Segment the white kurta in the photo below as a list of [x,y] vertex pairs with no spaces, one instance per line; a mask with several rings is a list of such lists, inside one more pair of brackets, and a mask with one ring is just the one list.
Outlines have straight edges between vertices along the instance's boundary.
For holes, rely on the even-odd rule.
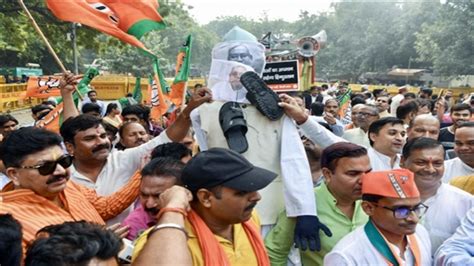
[[365,148],[369,148],[370,144],[368,136],[368,132],[364,132],[361,128],[354,128],[345,131],[342,137],[348,141],[365,147]]
[[[149,155],[154,148],[159,145],[164,143],[171,142],[165,131],[148,142],[137,147],[124,150],[125,151],[112,150],[109,155],[106,163],[100,172],[95,183],[88,178],[77,171],[72,164],[71,169],[71,179],[78,183],[87,187],[95,189],[98,195],[106,196],[112,194],[125,185],[141,165],[142,159],[145,155]],[[106,222],[110,225],[124,220],[133,209],[130,207],[119,215]]]
[[435,256],[435,266],[450,265],[474,265],[474,236],[474,208],[471,208],[456,231],[454,235],[444,242],[442,246],[438,250]]
[[[281,176],[260,191],[262,199],[256,206],[263,226],[275,224],[278,215],[285,207],[288,217],[292,217],[304,215],[316,215],[316,207],[310,169],[306,154],[296,127],[293,121],[285,115],[279,121],[271,121],[265,117],[253,105],[241,105],[248,129],[246,136],[248,144],[248,150],[242,154],[246,158],[253,164],[277,173]],[[215,101],[209,104],[204,104],[191,112],[191,118],[199,146],[203,150],[215,147],[229,148],[219,122],[219,110],[225,102]]]
[[391,162],[391,158],[377,151],[371,147],[371,148],[368,149],[368,155],[370,159],[372,170],[373,171],[384,171],[396,169],[400,169],[400,155],[397,155],[397,156],[393,165],[392,167]]
[[455,158],[445,161],[445,171],[442,179],[444,183],[449,183],[450,180],[456,177],[463,176],[474,175],[474,169],[463,162],[462,162],[460,158]]
[[[364,226],[362,226],[350,233],[340,240],[330,253],[327,254],[324,259],[324,264],[329,266],[338,265],[387,265],[385,258],[377,251],[368,238],[364,230]],[[418,225],[416,229],[416,236],[421,255],[422,265],[431,265],[432,261],[431,254],[431,248],[428,234],[422,226]],[[405,253],[406,263],[405,265],[414,265],[413,255],[407,246]]]
[[424,204],[428,206],[428,209],[426,213],[422,218],[421,223],[429,233],[432,247],[432,254],[434,254],[440,245],[448,238],[453,235],[468,211],[474,206],[474,196],[456,187],[446,184],[442,184],[435,195],[424,201]]

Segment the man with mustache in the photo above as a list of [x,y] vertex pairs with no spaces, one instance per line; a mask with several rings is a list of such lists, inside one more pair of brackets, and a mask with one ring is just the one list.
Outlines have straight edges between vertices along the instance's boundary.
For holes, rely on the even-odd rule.
[[6,174],[12,181],[0,193],[0,213],[9,213],[22,224],[23,236],[22,243],[24,251],[28,243],[35,239],[37,231],[46,226],[64,223],[62,222],[84,220],[103,225],[104,221],[116,216],[129,206],[137,196],[140,179],[138,173],[113,194],[106,197],[101,197],[92,189],[88,189],[70,180],[72,157],[64,152],[62,145],[62,138],[55,133],[42,129],[31,127],[26,127],[13,132],[2,143],[0,151],[1,157],[6,167]]
[[[336,245],[338,241],[357,227],[366,223],[368,219],[367,215],[363,211],[360,204],[361,192],[361,186],[360,177],[371,170],[369,159],[366,148],[352,143],[340,142],[327,147],[322,153],[321,158],[321,166],[325,181],[314,190],[317,206],[319,219],[330,228],[333,236],[329,237],[322,233],[320,234],[321,244],[321,252],[300,251],[301,261],[303,265],[323,265],[323,257]],[[282,212],[278,218],[276,225],[265,238],[265,243],[273,266],[282,265],[286,266],[288,255],[292,246],[293,240],[293,233],[295,226],[295,219],[286,217],[285,212]]]
[[[191,122],[189,118],[190,112],[203,103],[210,100],[212,96],[207,88],[202,88],[195,93],[188,104],[179,115],[174,123],[164,132],[146,143],[136,147],[122,151],[111,150],[111,143],[103,126],[100,119],[87,115],[78,115],[72,99],[72,93],[75,89],[72,86],[61,89],[64,103],[64,112],[70,114],[64,117],[71,117],[62,124],[60,132],[64,140],[67,151],[74,157],[73,164],[71,168],[71,178],[77,182],[90,188],[94,188],[99,195],[109,195],[113,193],[127,182],[134,173],[142,167],[142,158],[149,155],[154,148],[161,144],[174,141],[178,142],[185,137],[189,129]],[[132,208],[107,223],[112,224],[123,221]]]
[[125,150],[125,149],[137,147],[149,141],[150,137],[143,125],[137,122],[126,122],[120,126],[118,133],[120,137],[120,141],[115,147],[119,150]]
[[185,165],[180,161],[170,157],[162,157],[151,160],[141,171],[142,178],[140,186],[140,193],[139,198],[140,202],[140,206],[135,209],[124,221],[122,225],[130,228],[127,238],[133,240],[138,236],[140,232],[145,230],[157,223],[156,216],[161,208],[159,199],[161,194],[167,189],[180,183],[181,172]]
[[[277,174],[253,165],[237,152],[221,148],[213,148],[206,151],[201,152],[188,162],[182,173],[182,181],[184,186],[192,192],[194,198],[191,202],[191,210],[188,214],[183,210],[176,208],[163,208],[159,213],[170,212],[179,212],[186,216],[185,229],[189,237],[188,246],[194,265],[271,265],[260,235],[260,225],[258,217],[253,209],[261,198],[258,190],[262,189],[272,182],[277,176]],[[147,240],[156,230],[152,228],[141,235],[137,241],[133,255],[134,259],[140,252]]]
[[454,178],[462,176],[470,176],[474,175],[474,122],[465,122],[458,126],[455,132],[455,137],[454,150],[458,157],[453,159],[448,160],[445,162],[445,166],[446,170],[443,177],[443,182],[448,182]]
[[324,265],[432,265],[431,248],[429,236],[425,229],[417,223],[426,210],[426,206],[421,202],[420,195],[415,183],[413,173],[405,169],[371,172],[362,176],[362,207],[369,217],[368,223],[345,236],[324,259]]
[[450,185],[440,182],[444,172],[444,150],[441,144],[436,140],[429,138],[418,138],[408,141],[403,150],[401,166],[413,172],[415,177],[415,182],[420,193],[420,197],[423,203],[428,206],[428,210],[425,215],[421,220],[421,224],[426,228],[429,233],[431,242],[433,255],[441,244],[454,233],[466,214],[474,205],[474,197],[468,193]]

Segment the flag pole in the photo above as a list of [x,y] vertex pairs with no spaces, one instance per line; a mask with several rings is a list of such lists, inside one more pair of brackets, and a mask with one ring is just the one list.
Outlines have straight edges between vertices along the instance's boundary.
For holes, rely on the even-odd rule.
[[[48,40],[41,30],[33,17],[24,3],[23,0],[18,0],[19,3],[26,13],[28,17],[31,21],[35,29],[38,33],[45,43],[50,53],[54,58],[57,63],[61,69],[63,73],[67,73],[67,70],[59,58],[50,44]],[[77,87],[75,87],[75,91],[78,95],[81,100],[83,100],[83,98],[80,92],[78,91]]]
[[186,104],[186,96],[188,87],[187,84],[188,86],[188,81],[186,81],[184,85],[183,95],[181,107],[180,106],[181,111],[183,110]]

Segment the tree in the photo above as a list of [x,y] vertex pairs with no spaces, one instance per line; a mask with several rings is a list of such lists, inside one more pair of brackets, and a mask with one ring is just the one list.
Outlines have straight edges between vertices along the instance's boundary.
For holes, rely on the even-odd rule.
[[418,59],[423,62],[427,62],[432,64],[434,69],[434,73],[443,76],[453,76],[474,74],[474,3],[469,0],[460,0],[452,1],[450,0],[441,7],[439,16],[436,21],[430,24],[423,24],[420,32],[416,34],[416,50],[419,56]]

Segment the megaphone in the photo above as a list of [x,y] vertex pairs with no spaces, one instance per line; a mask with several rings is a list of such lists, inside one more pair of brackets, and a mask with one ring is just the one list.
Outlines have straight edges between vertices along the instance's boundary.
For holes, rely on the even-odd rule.
[[317,54],[319,50],[325,47],[326,46],[327,36],[326,32],[323,30],[313,36],[309,36],[303,37],[298,41],[298,53],[304,57],[311,57]]

